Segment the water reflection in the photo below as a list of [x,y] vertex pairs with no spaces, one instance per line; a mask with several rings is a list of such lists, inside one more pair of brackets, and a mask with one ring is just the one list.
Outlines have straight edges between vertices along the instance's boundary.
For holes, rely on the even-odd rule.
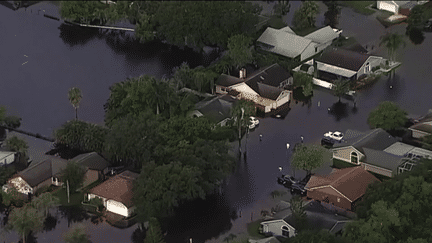
[[96,38],[101,39],[103,38],[103,32],[98,29],[92,28],[88,28],[67,24],[61,24],[58,29],[60,30],[60,35],[59,37],[61,38],[63,42],[71,47],[78,45],[84,45],[88,43],[90,41]]
[[417,45],[422,44],[425,39],[424,33],[419,29],[414,27],[410,28],[407,27],[406,34],[407,36],[408,34],[409,38],[413,44]]
[[59,206],[59,208],[58,208],[62,216],[62,218],[66,218],[68,222],[68,227],[70,227],[71,223],[76,223],[81,222],[90,218],[90,217],[85,210],[84,211],[81,207],[75,206]]
[[49,214],[46,218],[44,222],[44,224],[43,231],[46,232],[54,230],[58,222],[58,218],[57,215],[53,216]]
[[144,229],[139,228],[141,227],[137,227],[133,232],[131,238],[132,242],[135,243],[140,243],[144,242],[144,240],[146,236],[146,230]]
[[349,115],[349,105],[348,103],[340,102],[336,102],[330,107],[328,113],[335,117],[336,121],[340,121],[340,120],[348,117]]

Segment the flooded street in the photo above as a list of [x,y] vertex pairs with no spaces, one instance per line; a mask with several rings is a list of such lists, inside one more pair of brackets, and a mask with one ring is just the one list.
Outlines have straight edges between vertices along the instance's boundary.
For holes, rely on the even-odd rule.
[[[153,75],[159,78],[170,73],[172,69],[186,60],[192,68],[210,62],[202,55],[187,49],[183,50],[157,42],[140,44],[127,38],[128,32],[123,37],[101,34],[97,31],[73,27],[23,10],[13,11],[0,4],[0,54],[0,70],[2,74],[0,94],[0,104],[5,105],[8,112],[23,118],[21,129],[51,137],[53,130],[76,116],[67,96],[68,89],[75,86],[81,89],[83,96],[78,112],[79,119],[89,122],[102,123],[104,116],[103,105],[109,97],[109,85],[143,74]],[[337,130],[355,129],[365,131],[369,128],[366,122],[369,112],[382,101],[387,100],[395,102],[410,114],[419,115],[426,113],[432,103],[430,92],[432,88],[432,33],[425,33],[425,41],[419,45],[414,45],[406,38],[407,46],[398,50],[397,60],[403,63],[397,70],[394,79],[390,80],[385,75],[373,86],[357,93],[356,108],[351,101],[342,99],[343,104],[335,106],[338,100],[330,91],[320,88],[314,89],[314,96],[308,104],[291,102],[291,110],[284,120],[270,118],[260,119],[260,124],[248,137],[248,159],[239,163],[236,171],[222,187],[221,195],[214,195],[204,200],[197,200],[186,204],[177,210],[176,216],[164,226],[168,232],[166,238],[168,243],[188,242],[191,237],[194,243],[211,242],[221,242],[229,233],[240,234],[246,231],[246,222],[258,219],[262,208],[268,210],[272,203],[268,196],[274,189],[283,189],[275,182],[280,173],[277,167],[282,166],[285,173],[292,173],[288,162],[294,145],[299,142],[302,135],[305,143],[318,143],[325,132]],[[352,36],[362,44],[375,44],[375,55],[387,57],[387,51],[378,45],[380,36],[389,31],[405,34],[406,25],[402,24],[385,29],[376,19],[374,15],[364,16],[343,7],[338,27],[345,36]],[[132,235],[137,226],[126,229],[117,229],[105,223],[92,223],[90,219],[81,219],[89,231],[92,242],[133,242]],[[62,236],[68,229],[68,217],[60,214],[52,230],[35,234],[36,242],[63,242]],[[30,153],[34,160],[44,158],[40,151],[49,150],[50,143],[21,135],[26,138],[31,149]],[[0,236],[8,242],[19,241],[18,235],[13,232]],[[55,11],[57,7],[44,3],[38,3],[27,9],[35,11],[43,6]],[[285,20],[289,24],[295,9],[300,6],[300,2],[292,2],[291,9]],[[317,25],[321,27],[325,5],[320,3],[321,12],[317,19]],[[296,177],[304,176],[304,171],[296,171]],[[245,140],[241,143],[245,151]],[[259,134],[264,136],[259,142]],[[287,142],[291,145],[287,152]],[[327,111],[332,106],[332,113]]]

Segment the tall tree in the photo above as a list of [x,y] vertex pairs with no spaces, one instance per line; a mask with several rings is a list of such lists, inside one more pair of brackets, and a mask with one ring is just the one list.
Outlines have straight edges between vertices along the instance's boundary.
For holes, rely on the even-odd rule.
[[381,128],[388,131],[400,128],[407,122],[407,113],[403,110],[399,108],[397,104],[389,101],[384,101],[379,104],[376,108],[369,113],[368,119],[368,123],[374,128]]
[[81,90],[78,88],[74,87],[70,89],[68,93],[68,97],[70,102],[74,108],[76,112],[76,119],[78,119],[77,112],[77,110],[79,106],[79,104],[82,98]]
[[380,41],[381,39],[379,46],[384,45],[386,48],[388,52],[389,58],[391,61],[395,61],[396,50],[398,50],[401,46],[405,47],[406,46],[406,42],[404,40],[404,36],[396,33],[387,33],[387,34],[380,37]]
[[86,171],[84,167],[79,164],[75,162],[68,162],[68,163],[65,168],[61,171],[61,175],[60,178],[62,182],[66,183],[68,182],[70,190],[70,192],[74,193],[78,189],[82,187],[85,177],[85,173]]
[[245,36],[240,34],[239,34],[231,36],[228,40],[228,52],[229,56],[233,61],[234,65],[238,68],[239,68],[252,61],[252,52],[250,47],[252,43],[252,42],[251,38]]
[[339,77],[333,84],[332,89],[333,91],[335,96],[339,97],[339,102],[341,102],[341,96],[342,96],[348,92],[349,92],[350,81],[349,80],[345,80]]
[[146,233],[146,237],[144,241],[144,243],[165,243],[160,226],[157,219],[153,217],[151,217],[149,223],[149,227]]
[[274,14],[278,16],[284,16],[288,13],[289,13],[291,4],[290,6],[290,4],[289,1],[285,0],[278,0],[278,3],[275,4],[273,8]]
[[22,238],[24,243],[25,243],[28,235],[32,232],[37,232],[43,228],[44,216],[34,208],[28,205],[23,206],[25,207],[18,208],[14,208],[10,215],[9,214],[7,229],[16,231]]
[[6,144],[6,149],[10,151],[17,152],[18,154],[18,160],[23,167],[26,168],[27,166],[28,152],[28,148],[29,148],[26,141],[23,139],[21,139],[16,136],[13,136],[5,140]]
[[316,18],[316,16],[319,12],[319,6],[313,1],[304,1],[301,6],[294,14],[293,20],[293,24],[295,29],[301,29],[313,27],[315,26]]
[[307,97],[311,96],[313,91],[313,77],[310,75],[306,73],[300,72],[295,72],[293,78],[293,83],[295,87],[302,87],[304,96]]
[[305,210],[304,202],[301,197],[297,195],[290,199],[290,209],[294,218],[294,219],[298,225],[298,227],[296,227],[296,233],[301,232],[301,231],[306,229],[306,218],[307,216]]
[[82,224],[77,224],[73,226],[72,226],[68,232],[64,235],[64,239],[66,243],[91,243],[91,241],[89,239],[89,235],[87,234],[85,226]]
[[54,131],[54,137],[57,143],[68,145],[71,148],[85,151],[86,149],[85,141],[82,139],[87,136],[86,132],[89,126],[89,124],[83,121],[76,120],[72,120],[67,122],[59,128]]
[[312,170],[321,166],[326,162],[324,161],[329,161],[330,157],[329,152],[325,149],[320,146],[314,145],[298,144],[295,148],[291,164],[294,168],[298,169],[302,169],[306,171],[309,176]]
[[40,194],[38,197],[34,198],[33,199],[31,203],[34,208],[40,210],[44,212],[44,216],[47,217],[49,208],[50,208],[59,204],[59,198],[58,198],[54,196],[50,193],[48,192],[47,192]]
[[239,151],[241,147],[241,129],[250,125],[250,118],[251,116],[255,116],[256,112],[256,110],[253,102],[246,100],[239,100],[239,101],[231,110],[231,116],[233,120],[234,118],[235,126],[238,128],[239,132]]
[[341,8],[338,5],[337,1],[327,1],[323,2],[328,6],[328,8],[327,12],[324,13],[325,19],[325,25],[329,25],[333,28],[336,28],[339,22],[339,16],[341,12]]

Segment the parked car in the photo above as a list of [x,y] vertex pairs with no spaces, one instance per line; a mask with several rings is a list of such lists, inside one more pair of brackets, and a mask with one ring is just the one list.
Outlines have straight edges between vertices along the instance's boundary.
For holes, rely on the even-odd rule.
[[291,193],[294,194],[299,194],[303,196],[306,195],[307,191],[304,189],[305,185],[298,183],[294,184],[292,184],[290,188],[291,188]]
[[333,139],[339,142],[341,142],[343,138],[344,134],[338,131],[334,132],[330,132],[329,130],[329,132],[324,134],[324,137],[328,137]]
[[285,186],[285,187],[289,187],[294,184],[299,183],[298,179],[297,181],[293,176],[287,175],[282,175],[282,176],[277,178],[278,183]]
[[335,140],[329,137],[325,137],[321,139],[321,145],[326,146],[330,146],[330,147],[334,145],[336,142]]
[[254,117],[250,117],[250,122],[249,129],[253,129],[257,126],[259,125],[259,121],[258,119]]

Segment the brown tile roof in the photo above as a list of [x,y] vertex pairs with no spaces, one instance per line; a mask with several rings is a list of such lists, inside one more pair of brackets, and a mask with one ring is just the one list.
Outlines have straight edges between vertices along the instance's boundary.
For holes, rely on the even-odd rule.
[[129,171],[125,171],[111,178],[99,185],[91,189],[90,193],[107,199],[111,199],[123,203],[127,207],[132,207],[132,194],[133,182],[139,175],[135,173]]
[[97,153],[95,152],[89,152],[91,153],[87,153],[79,155],[71,159],[70,161],[75,162],[77,162],[82,165],[90,169],[94,170],[101,171],[108,167],[110,163]]
[[337,190],[353,202],[359,198],[364,195],[369,184],[379,180],[374,176],[365,170],[360,166],[336,170],[328,176],[323,176],[317,175],[313,175],[305,187],[309,190],[324,186],[330,186]]

